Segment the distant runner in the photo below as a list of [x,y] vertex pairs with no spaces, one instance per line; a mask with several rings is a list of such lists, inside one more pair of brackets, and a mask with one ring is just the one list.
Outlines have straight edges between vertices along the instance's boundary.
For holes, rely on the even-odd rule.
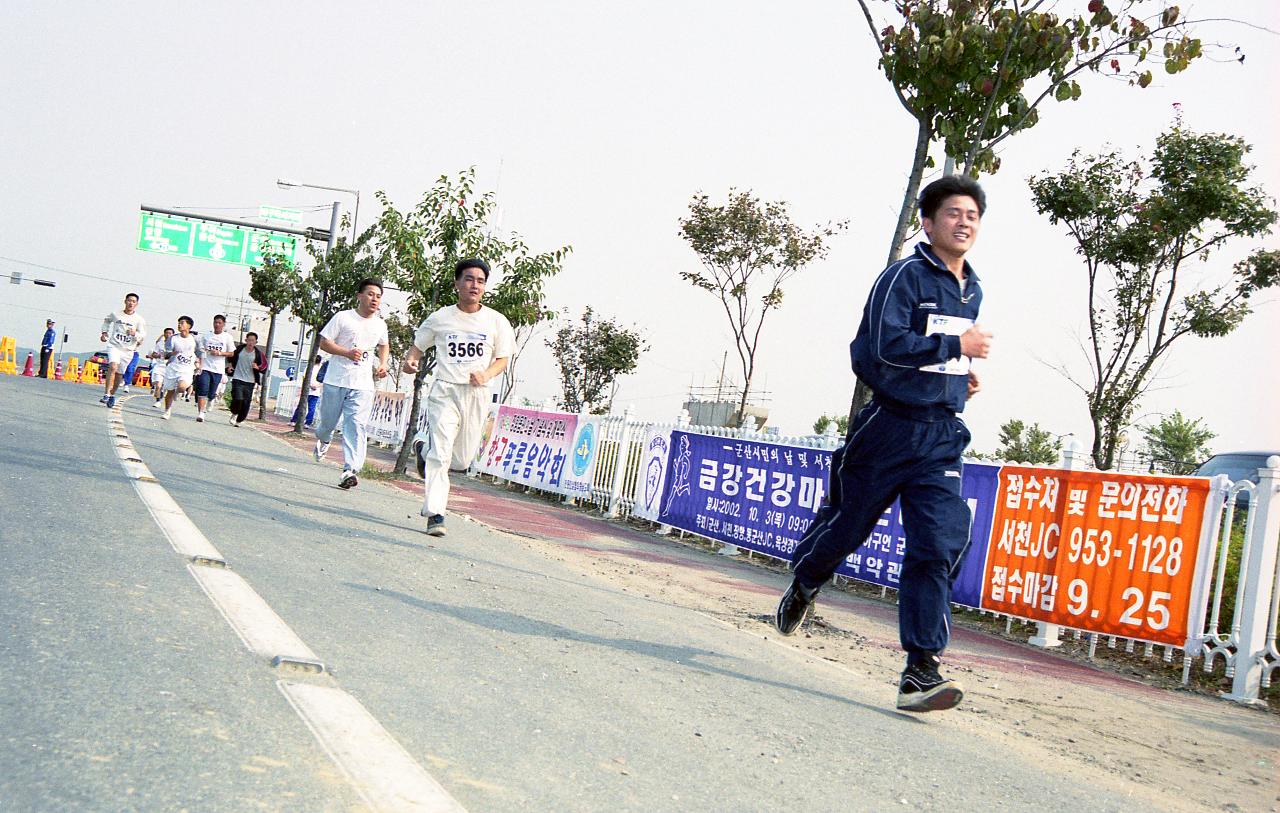
[[163,409],[165,371],[168,354],[171,350],[172,339],[175,332],[173,328],[166,326],[161,337],[156,340],[153,350],[148,356],[152,361],[149,375],[154,402],[153,406],[157,409]]
[[115,392],[135,353],[146,337],[146,321],[137,311],[139,296],[131,292],[124,297],[123,310],[109,314],[103,321],[100,340],[105,343],[108,356],[108,368],[104,380],[104,396],[99,400],[110,408],[115,406]]
[[213,319],[213,333],[201,335],[198,341],[201,354],[202,368],[194,383],[198,410],[196,422],[204,422],[209,401],[216,398],[223,377],[226,361],[234,352],[235,342],[231,335],[224,332],[226,317],[218,313]]
[[[366,278],[359,283],[356,308],[342,311],[333,316],[320,333],[320,349],[331,355],[320,404],[314,455],[317,462],[323,459],[338,423],[342,420],[342,439],[344,466],[338,483],[341,488],[348,489],[358,485],[358,475],[365,461],[367,446],[366,426],[373,406],[374,380],[387,376],[388,334],[385,321],[378,315],[383,289],[381,281]],[[378,360],[375,368],[371,355],[376,351]]]
[[436,310],[417,329],[414,343],[402,366],[405,373],[416,373],[426,350],[435,347],[434,379],[427,397],[427,436],[417,438],[415,443],[424,479],[424,505],[420,513],[427,518],[427,533],[436,537],[445,535],[445,516],[450,488],[449,469],[467,469],[476,453],[489,400],[488,383],[505,370],[515,345],[514,332],[508,320],[499,312],[481,304],[490,270],[483,259],[464,259],[455,266],[455,286],[459,303]]
[[201,362],[197,348],[197,340],[191,333],[194,323],[191,317],[183,315],[178,319],[178,335],[172,336],[167,358],[164,388],[165,392],[165,409],[162,419],[167,420],[171,419],[172,408],[176,395],[180,392],[184,393],[190,389],[194,378],[199,373]]

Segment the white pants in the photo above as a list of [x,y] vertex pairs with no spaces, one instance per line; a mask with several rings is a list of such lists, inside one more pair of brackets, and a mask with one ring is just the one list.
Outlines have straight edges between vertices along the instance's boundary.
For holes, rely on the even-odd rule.
[[316,437],[324,443],[329,443],[340,421],[342,425],[342,442],[345,467],[360,473],[365,461],[367,449],[367,426],[373,405],[374,391],[353,389],[325,383],[323,390],[315,432]]
[[423,456],[425,461],[424,478],[424,515],[445,515],[450,487],[448,476],[450,469],[463,470],[470,466],[475,456],[489,400],[489,387],[454,383],[436,380],[427,395],[427,427],[417,438],[424,441]]

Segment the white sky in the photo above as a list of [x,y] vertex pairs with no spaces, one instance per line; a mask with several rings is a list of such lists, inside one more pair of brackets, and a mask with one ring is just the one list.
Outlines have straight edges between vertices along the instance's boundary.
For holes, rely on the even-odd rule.
[[[0,35],[0,256],[123,281],[126,285],[0,261],[0,277],[13,270],[57,280],[58,289],[0,284],[0,333],[34,346],[49,314],[69,329],[73,352],[95,349],[97,324],[130,287],[143,293],[141,309],[154,326],[189,311],[200,326],[249,285],[245,269],[136,251],[138,205],[173,206],[253,218],[260,203],[298,208],[351,201],[350,196],[275,187],[276,177],[362,190],[362,223],[376,217],[376,189],[407,208],[440,176],[475,164],[482,189],[497,189],[505,228],[520,233],[535,251],[573,245],[565,271],[548,286],[550,306],[579,313],[584,305],[641,328],[651,347],[615,402],[651,419],[672,420],[691,384],[713,384],[731,337],[717,300],[679,280],[678,271],[697,267],[676,223],[699,189],[721,199],[731,185],[788,202],[798,223],[850,219],[850,229],[786,290],[786,304],[766,322],[758,382],[773,394],[771,423],[788,433],[807,432],[817,414],[845,412],[853,383],[846,352],[871,280],[881,270],[910,158],[915,128],[875,65],[876,55],[855,2],[663,2],[628,4],[582,2],[348,3],[42,3],[9,1]],[[1044,107],[1040,125],[1005,142],[1002,171],[984,180],[991,204],[972,260],[986,286],[982,321],[997,334],[994,355],[981,365],[986,388],[965,413],[979,450],[994,449],[999,423],[1014,416],[1089,440],[1087,413],[1080,392],[1042,362],[1067,362],[1085,374],[1075,337],[1083,335],[1086,293],[1080,264],[1064,234],[1032,210],[1026,176],[1060,168],[1074,148],[1096,152],[1109,143],[1136,155],[1148,151],[1180,101],[1188,127],[1239,134],[1254,146],[1255,178],[1273,195],[1280,191],[1276,35],[1220,23],[1201,36],[1244,46],[1246,64],[1207,62],[1141,90],[1089,76],[1081,102]],[[1270,294],[1241,329],[1224,340],[1184,339],[1140,409],[1141,423],[1178,408],[1217,431],[1215,449],[1280,448],[1279,294]],[[1183,2],[1187,16],[1231,16],[1280,31],[1280,5],[1271,0]],[[539,341],[522,361],[520,395],[539,400],[559,390],[553,359]],[[1262,244],[1236,244],[1214,256],[1209,270],[1220,274],[1258,245],[1280,246],[1274,235]],[[311,215],[310,225],[327,226],[327,212]],[[176,295],[150,286],[207,293]]]

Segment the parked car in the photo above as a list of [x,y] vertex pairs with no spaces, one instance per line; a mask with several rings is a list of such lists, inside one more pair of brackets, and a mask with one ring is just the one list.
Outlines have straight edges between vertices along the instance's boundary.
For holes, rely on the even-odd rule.
[[[1226,476],[1234,483],[1243,480],[1248,480],[1256,485],[1259,481],[1258,469],[1264,467],[1268,457],[1275,455],[1280,456],[1280,451],[1248,451],[1225,453],[1213,455],[1192,472],[1193,476],[1213,477],[1221,474]],[[1248,501],[1248,493],[1241,492],[1237,497],[1237,507],[1246,505]]]

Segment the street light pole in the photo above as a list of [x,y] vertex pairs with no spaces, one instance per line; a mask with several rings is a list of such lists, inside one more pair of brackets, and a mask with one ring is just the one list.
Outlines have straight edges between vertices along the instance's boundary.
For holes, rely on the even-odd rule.
[[[299,381],[298,406],[295,410],[295,431],[301,434],[306,412],[304,405],[313,372],[314,357],[308,348],[304,367],[302,354],[308,331],[306,323],[301,323],[297,348],[296,361],[298,365]],[[330,231],[324,255],[324,262],[327,267],[331,253],[335,246],[340,207],[340,202],[335,201],[332,205]]]
[[353,244],[358,235],[358,220],[360,200],[360,190],[304,183],[288,179],[277,179],[277,186],[281,188],[306,188],[342,192],[353,195],[355,199],[355,206],[352,221],[352,234],[351,239]]

